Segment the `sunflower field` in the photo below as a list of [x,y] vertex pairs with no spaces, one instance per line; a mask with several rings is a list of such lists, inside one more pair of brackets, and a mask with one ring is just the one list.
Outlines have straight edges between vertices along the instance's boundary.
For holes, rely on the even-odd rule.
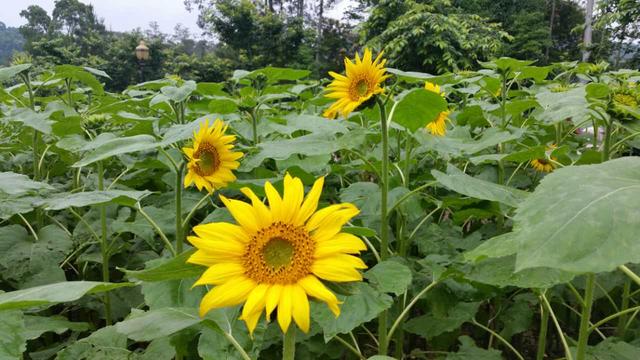
[[606,63],[556,63],[545,67],[507,57],[481,63],[481,70],[434,75],[386,68],[384,54],[366,49],[352,54],[324,80],[313,80],[308,70],[273,67],[237,72],[223,83],[200,83],[174,76],[134,85],[119,93],[104,91],[110,75],[94,68],[64,65],[45,70],[26,62],[0,69],[0,359],[474,359],[629,359],[640,359],[640,107],[640,71],[608,69]]

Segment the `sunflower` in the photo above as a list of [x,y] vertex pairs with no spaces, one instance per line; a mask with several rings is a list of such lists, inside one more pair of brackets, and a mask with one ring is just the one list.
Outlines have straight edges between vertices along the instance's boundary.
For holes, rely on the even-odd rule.
[[358,269],[365,269],[366,265],[360,258],[350,254],[358,254],[367,248],[357,236],[341,232],[342,226],[360,212],[354,205],[347,203],[331,205],[316,211],[325,178],[317,179],[305,199],[302,181],[287,174],[284,179],[284,192],[282,197],[269,182],[265,183],[265,192],[270,206],[266,206],[249,188],[240,189],[252,203],[220,197],[237,224],[220,222],[201,225],[194,227],[195,236],[189,236],[189,240],[198,250],[189,258],[188,262],[209,267],[194,285],[215,285],[201,300],[200,309],[201,317],[213,309],[244,304],[241,317],[252,334],[264,310],[267,320],[277,307],[277,319],[283,332],[287,331],[292,318],[301,330],[308,332],[310,325],[309,297],[325,302],[336,317],[340,314],[339,300],[321,281],[344,282],[362,281],[362,276]]
[[[436,119],[430,122],[426,126],[427,130],[433,135],[438,136],[444,136],[446,133],[446,122],[451,111],[448,110],[441,112],[437,115]],[[429,82],[425,82],[424,89],[441,95],[444,99],[445,93],[441,89],[439,85]]]
[[[533,159],[531,162],[532,167],[539,172],[543,172],[548,173],[553,171],[557,166],[552,162],[557,160],[557,158],[552,156],[550,158],[546,158]],[[552,152],[556,147],[555,143],[547,147],[547,152]]]
[[433,135],[438,136],[445,136],[446,132],[446,122],[451,111],[443,111],[438,114],[437,118],[426,125],[427,130]]
[[346,57],[345,62],[346,76],[332,72],[328,73],[335,79],[328,85],[326,97],[337,100],[324,112],[324,116],[330,118],[335,118],[339,113],[345,118],[360,105],[371,98],[372,96],[384,92],[380,84],[390,76],[385,74],[386,70],[384,67],[386,60],[382,60],[382,51],[373,61],[370,49],[365,49],[362,60],[357,52],[356,54],[355,63]]
[[187,187],[194,183],[200,191],[204,186],[210,193],[216,188],[220,188],[225,186],[230,182],[234,182],[236,178],[232,171],[239,167],[237,160],[244,155],[240,152],[232,152],[235,135],[224,135],[228,127],[220,119],[216,119],[212,126],[209,126],[208,120],[201,124],[198,132],[194,132],[193,147],[185,147],[182,149],[184,153],[188,158],[188,162],[187,167],[188,171],[184,179],[184,186]]

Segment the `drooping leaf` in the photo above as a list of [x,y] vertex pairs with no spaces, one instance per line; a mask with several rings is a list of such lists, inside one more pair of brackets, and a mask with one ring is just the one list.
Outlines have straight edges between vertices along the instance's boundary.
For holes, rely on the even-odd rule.
[[181,102],[187,99],[196,89],[196,85],[195,81],[185,81],[183,85],[179,87],[173,86],[165,86],[160,89],[162,93],[171,100],[175,102]]
[[308,76],[312,72],[308,70],[303,70],[287,68],[271,67],[266,67],[266,68],[255,70],[246,76],[254,76],[258,74],[265,75],[268,81],[272,83],[285,80],[289,81],[298,80]]
[[536,94],[536,97],[541,108],[537,115],[541,120],[548,124],[553,124],[570,119],[574,124],[578,124],[588,118],[590,111],[585,96],[585,86],[573,88],[563,93],[557,93],[550,91],[543,91]]
[[32,64],[18,64],[20,65],[16,65],[7,67],[1,67],[0,70],[0,82],[6,81],[12,78],[22,72],[27,70],[31,68]]

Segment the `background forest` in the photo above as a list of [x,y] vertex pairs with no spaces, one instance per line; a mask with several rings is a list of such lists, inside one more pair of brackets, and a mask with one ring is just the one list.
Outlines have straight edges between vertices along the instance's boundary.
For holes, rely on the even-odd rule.
[[[391,67],[437,74],[450,70],[473,70],[478,68],[478,61],[500,56],[537,60],[538,65],[580,59],[585,17],[583,3],[572,0],[429,0],[425,1],[385,0],[356,0],[340,21],[326,16],[327,12],[337,4],[335,0],[268,0],[262,1],[236,0],[185,0],[185,7],[199,14],[198,24],[203,34],[193,34],[185,27],[177,25],[173,34],[162,33],[157,24],[151,23],[146,30],[139,29],[129,32],[113,32],[106,29],[103,20],[97,17],[92,6],[73,0],[57,0],[51,15],[35,4],[20,12],[27,23],[19,28],[8,27],[0,22],[0,64],[8,65],[15,54],[26,51],[40,68],[68,64],[88,66],[105,71],[112,77],[106,84],[107,89],[117,91],[141,80],[137,61],[133,55],[133,50],[142,38],[151,49],[151,58],[144,66],[143,79],[156,79],[172,74],[197,81],[221,81],[231,75],[234,69],[251,70],[268,66],[283,66],[312,70],[313,77],[322,78],[328,70],[338,68],[344,56],[365,45],[385,50]],[[637,41],[640,29],[640,6],[637,0],[603,0],[596,2],[593,25],[594,31],[590,62],[607,61],[615,68],[637,68],[640,63],[640,52]]]

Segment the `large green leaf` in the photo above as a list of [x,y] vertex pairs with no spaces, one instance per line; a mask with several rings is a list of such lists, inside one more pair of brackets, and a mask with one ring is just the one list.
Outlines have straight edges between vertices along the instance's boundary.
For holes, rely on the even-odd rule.
[[14,310],[10,311],[0,311],[0,359],[23,359],[23,354],[26,350],[26,330],[22,312],[18,310]]
[[284,80],[291,81],[301,79],[308,76],[312,72],[308,70],[303,70],[287,68],[271,67],[266,67],[266,68],[255,70],[247,75],[250,76],[254,76],[258,74],[266,75],[268,81],[272,83]]
[[436,170],[431,171],[432,174],[439,183],[456,192],[479,199],[501,202],[512,207],[516,207],[525,199],[528,194],[523,191],[472,177],[464,173],[458,169],[450,165],[447,169],[448,175]]
[[571,281],[576,276],[572,273],[557,269],[541,267],[529,268],[517,271],[515,266],[516,260],[515,255],[507,255],[509,256],[482,259],[464,268],[464,277],[469,280],[498,287],[515,286],[521,288],[549,288],[555,285]]
[[38,239],[33,238],[24,227],[17,225],[11,225],[0,228],[0,269],[2,269],[2,278],[17,288],[26,288],[56,282],[65,281],[65,273],[59,266],[74,245],[68,234],[59,227],[54,225],[45,226],[37,232]]
[[480,137],[476,139],[471,137],[469,127],[464,127],[457,127],[447,133],[447,136],[441,137],[425,134],[418,138],[422,145],[421,150],[429,151],[434,150],[441,154],[459,157],[468,156],[479,152],[490,147],[496,146],[498,144],[518,139],[525,133],[523,129],[512,130],[514,132],[502,131],[497,128],[490,128],[485,130]]
[[515,217],[515,235],[519,244],[516,266],[517,270],[535,267],[549,267],[577,273],[600,272],[609,271],[622,264],[640,262],[640,243],[638,239],[638,205],[640,201],[640,157],[626,157],[595,165],[574,166],[558,169],[544,178],[539,186],[520,206]]
[[11,172],[0,172],[0,191],[10,195],[15,195],[42,190],[53,190],[53,187],[48,184],[41,182],[30,180],[28,176]]
[[357,147],[364,141],[365,133],[360,131],[353,131],[348,135],[342,136],[337,139],[329,136],[312,134],[301,136],[296,138],[276,141],[265,141],[259,144],[259,152],[244,159],[241,165],[242,171],[249,171],[257,167],[266,159],[284,160],[289,158],[292,154],[297,154],[309,156],[329,154],[342,149],[351,149]]
[[54,68],[55,72],[55,77],[61,79],[73,79],[78,81],[90,87],[95,93],[100,95],[104,93],[102,85],[98,79],[93,75],[94,71],[88,71],[87,68],[71,65],[59,65]]
[[474,342],[473,339],[466,335],[459,338],[461,345],[458,352],[449,354],[444,360],[471,360],[469,359],[478,360],[503,360],[503,358],[500,351],[495,349],[485,349],[477,347]]
[[49,119],[51,113],[41,112],[36,112],[28,108],[17,108],[11,112],[8,116],[8,120],[17,122],[21,123],[25,126],[36,130],[42,133],[47,134],[51,134],[53,121]]
[[446,312],[431,313],[417,317],[411,319],[405,323],[404,328],[408,332],[419,335],[427,339],[430,339],[446,332],[452,331],[458,328],[468,321],[472,320],[477,312],[480,305],[480,302],[460,302],[450,308]]
[[121,137],[112,139],[105,142],[88,153],[79,161],[72,165],[74,167],[83,167],[104,159],[117,155],[118,155],[152,149],[158,146],[156,139],[152,136],[143,134],[127,137]]
[[196,308],[161,308],[146,312],[116,324],[115,327],[117,331],[136,341],[149,341],[170,335],[199,323],[202,321]]
[[125,335],[118,333],[114,326],[107,326],[93,333],[89,336],[73,343],[57,354],[56,360],[130,360],[132,354],[127,348],[127,338]]
[[587,101],[585,97],[585,86],[580,86],[561,93],[549,91],[543,91],[536,94],[536,97],[542,109],[536,113],[541,120],[549,124],[553,124],[570,119],[575,125],[587,119],[590,114]]
[[392,298],[386,294],[377,291],[372,287],[365,283],[358,283],[354,286],[358,292],[341,300],[345,301],[341,306],[341,314],[337,319],[328,309],[324,304],[314,304],[312,318],[323,327],[325,341],[327,342],[338,334],[344,333],[348,333],[358,326],[375,318],[381,312],[389,308],[393,302]]
[[411,269],[399,262],[387,260],[379,263],[365,273],[364,275],[379,291],[384,292],[393,293],[397,295],[403,294],[411,283],[412,279]]
[[418,130],[437,118],[438,114],[447,110],[447,102],[441,95],[419,88],[410,91],[401,98],[396,106],[395,112],[392,120],[397,123],[412,131]]
[[163,94],[170,99],[175,102],[181,102],[187,99],[196,89],[196,83],[193,81],[186,81],[183,85],[179,87],[173,86],[165,86],[160,89]]
[[23,309],[35,307],[54,305],[58,303],[68,302],[77,300],[86,295],[108,291],[122,287],[133,286],[133,283],[110,283],[87,281],[72,281],[70,282],[63,282],[10,292],[0,294],[0,310],[17,309]]
[[60,315],[46,316],[24,315],[24,321],[26,329],[26,335],[27,339],[31,340],[39,338],[43,334],[49,332],[54,332],[60,335],[68,330],[77,331],[84,331],[90,329],[91,325],[85,322],[71,322]]
[[47,210],[59,210],[71,207],[81,207],[107,203],[110,202],[128,206],[133,206],[143,198],[151,194],[148,190],[140,191],[109,190],[103,191],[91,191],[75,193],[65,193],[57,194],[37,203],[38,206],[43,206]]
[[175,257],[164,260],[160,263],[154,262],[153,266],[143,270],[135,271],[123,269],[128,278],[132,278],[148,282],[169,280],[191,278],[201,275],[205,269],[201,266],[188,263],[186,261],[195,251],[193,248]]
[[20,65],[16,65],[8,67],[4,67],[0,68],[0,82],[2,82],[10,79],[22,72],[31,68],[32,64],[18,64]]

